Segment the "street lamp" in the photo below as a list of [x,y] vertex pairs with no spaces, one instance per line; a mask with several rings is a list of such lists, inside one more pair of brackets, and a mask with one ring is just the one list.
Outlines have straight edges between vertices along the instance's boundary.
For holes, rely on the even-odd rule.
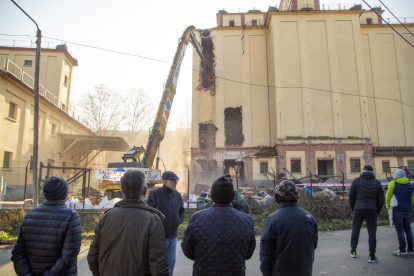
[[39,70],[41,42],[41,31],[38,26],[36,22],[22,9],[15,1],[11,0],[16,6],[34,22],[37,28],[36,52],[35,65],[34,96],[34,123],[33,154],[33,207],[37,207],[38,203],[38,192],[37,173],[38,165],[37,167],[38,161],[38,125],[39,103]]

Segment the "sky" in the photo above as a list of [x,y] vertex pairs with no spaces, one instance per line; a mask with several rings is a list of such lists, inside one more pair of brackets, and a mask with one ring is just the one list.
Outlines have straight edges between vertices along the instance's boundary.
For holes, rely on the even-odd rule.
[[[76,101],[85,93],[93,90],[95,85],[106,84],[119,93],[124,93],[132,88],[142,89],[149,94],[156,107],[159,103],[179,39],[186,27],[192,25],[200,29],[216,27],[216,13],[221,9],[231,12],[245,12],[251,9],[267,10],[269,6],[279,6],[280,0],[266,1],[260,0],[250,1],[216,0],[204,1],[190,0],[163,1],[157,0],[147,1],[125,0],[15,0],[38,24],[43,36],[117,51],[165,61],[160,62],[108,52],[67,43],[68,50],[79,62],[79,66],[75,68],[72,83],[72,101]],[[36,29],[35,24],[9,0],[0,0],[0,34],[19,35],[30,35],[33,42],[35,41]],[[172,109],[169,129],[174,125],[178,115],[184,110],[187,99],[191,99],[191,83],[192,49],[191,45],[187,50],[181,71],[176,95]],[[398,17],[410,17],[414,21],[414,0],[383,0],[384,4]],[[30,46],[29,37],[16,37],[0,35],[0,45],[12,45],[14,39],[16,44]],[[356,3],[361,3],[364,8],[369,9],[361,0],[348,1],[321,0],[322,5],[335,7],[340,3],[349,7]],[[42,47],[53,47],[62,42],[43,37]],[[378,0],[366,0],[371,6],[381,5]],[[393,17],[385,11],[383,18]]]

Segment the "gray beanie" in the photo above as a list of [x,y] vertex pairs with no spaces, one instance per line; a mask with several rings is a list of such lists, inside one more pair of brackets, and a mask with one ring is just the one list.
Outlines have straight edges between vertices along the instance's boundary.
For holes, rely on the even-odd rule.
[[68,194],[68,186],[67,181],[60,177],[52,177],[48,179],[44,182],[43,188],[43,192],[47,200],[65,200]]
[[394,178],[405,177],[406,177],[406,174],[404,170],[402,169],[400,169],[394,172]]

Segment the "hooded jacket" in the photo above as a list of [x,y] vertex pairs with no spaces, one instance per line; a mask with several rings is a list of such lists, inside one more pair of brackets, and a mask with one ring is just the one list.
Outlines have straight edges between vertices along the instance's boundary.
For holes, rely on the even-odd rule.
[[271,214],[267,219],[262,230],[260,245],[260,267],[261,271],[264,276],[276,275],[281,276],[288,276],[293,275],[308,276],[312,275],[314,256],[314,251],[317,247],[318,239],[318,227],[316,219],[307,211],[299,207],[297,202],[279,203],[279,210]]
[[363,171],[360,175],[360,177],[355,178],[352,183],[349,194],[349,201],[352,212],[355,209],[375,209],[379,215],[380,213],[385,201],[384,195],[384,191],[380,182],[375,177],[375,173],[368,171]]
[[215,203],[211,208],[199,211],[193,214],[185,231],[181,245],[183,252],[189,259],[194,260],[193,271],[193,275],[219,275],[223,276],[228,275],[245,275],[245,260],[250,259],[253,254],[256,244],[253,220],[251,216],[236,210],[229,204],[219,204]]
[[80,218],[77,212],[66,207],[65,203],[60,201],[52,201],[46,200],[42,205],[29,211],[25,216],[20,228],[17,242],[12,252],[12,260],[14,264],[14,268],[17,275],[23,275],[27,276],[32,275],[77,275],[77,256],[80,250],[82,237],[81,232]]
[[388,188],[386,195],[386,205],[388,210],[390,210],[390,202],[394,193],[398,202],[398,206],[393,208],[394,212],[411,212],[414,201],[414,187],[409,181],[407,177],[399,177],[395,178],[389,183]]
[[148,205],[159,210],[165,217],[164,222],[163,220],[165,231],[165,238],[168,239],[176,238],[177,234],[178,226],[184,221],[185,211],[181,195],[178,191],[174,191],[167,187],[168,186],[163,185],[162,187],[154,190],[150,192],[147,202]]
[[115,204],[113,209],[106,212],[99,222],[95,230],[95,236],[90,248],[87,258],[90,269],[94,276],[98,275],[102,276],[133,275],[145,276],[150,275],[168,275],[168,267],[166,246],[162,221],[164,217],[158,210],[148,206],[140,199],[124,199]]

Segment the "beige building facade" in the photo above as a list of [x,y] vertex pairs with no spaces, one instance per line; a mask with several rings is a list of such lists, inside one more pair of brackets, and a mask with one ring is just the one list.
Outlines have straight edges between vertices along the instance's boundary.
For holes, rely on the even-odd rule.
[[[94,133],[75,119],[70,111],[70,105],[71,83],[74,69],[77,65],[77,60],[70,55],[65,46],[61,45],[54,49],[42,49],[40,61],[39,118],[39,149],[38,160],[46,165],[50,164],[57,167],[93,167],[92,156],[97,164],[105,163],[104,153],[97,150],[91,150],[84,144],[74,143],[75,140],[81,141],[85,136],[96,137]],[[23,48],[0,47],[0,162],[1,166],[0,173],[3,197],[9,188],[20,188],[24,185],[26,176],[26,166],[28,167],[27,182],[30,192],[32,185],[32,173],[34,167],[31,163],[33,157],[34,81],[35,49]],[[62,177],[68,177],[76,171],[63,169],[55,172]],[[14,200],[21,200],[22,190],[18,192],[19,197]]]
[[[414,166],[414,92],[414,52],[412,47],[381,21],[375,11],[366,11],[356,8],[336,10],[323,10],[318,0],[282,0],[278,9],[272,6],[267,13],[254,10],[244,13],[229,13],[221,10],[217,15],[217,26],[209,30],[200,31],[199,36],[204,52],[213,64],[216,78],[214,93],[203,80],[205,73],[193,72],[193,104],[192,161],[195,183],[208,185],[212,178],[230,171],[239,170],[242,184],[259,185],[263,182],[270,182],[265,172],[274,170],[276,175],[292,173],[295,178],[307,177],[310,173],[322,176],[340,176],[344,173],[345,182],[349,182],[359,174],[366,163],[373,166],[378,178],[385,181],[389,167]],[[401,25],[393,24],[394,28],[413,44],[414,39]],[[200,60],[195,52],[193,58],[193,68],[200,71]],[[412,33],[414,24],[406,24]],[[266,151],[272,155],[265,159]],[[380,15],[384,11],[375,9]]]

